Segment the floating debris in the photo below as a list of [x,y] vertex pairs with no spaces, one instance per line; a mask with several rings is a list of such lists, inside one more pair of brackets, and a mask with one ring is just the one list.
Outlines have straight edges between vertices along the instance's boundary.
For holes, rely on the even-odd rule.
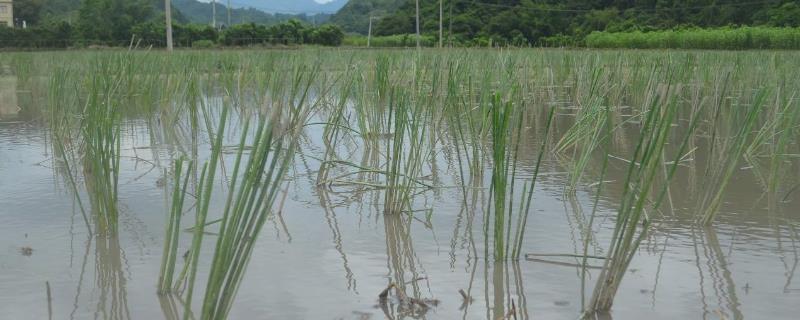
[[373,314],[368,312],[354,311],[353,310],[353,314],[358,318],[355,319],[362,320],[367,320],[371,319]]
[[390,283],[382,292],[380,292],[378,296],[381,301],[385,300],[388,298],[389,292],[391,289],[395,287],[395,285],[394,283]]
[[33,250],[31,247],[27,246],[24,246],[19,249],[20,254],[24,256],[30,256],[33,254]]
[[459,289],[459,291],[458,291],[462,298],[462,303],[460,307],[459,306],[459,310],[463,310],[467,308],[474,300],[473,298],[466,293],[463,289]]
[[554,305],[559,306],[568,306],[570,304],[569,301],[563,300],[556,300],[558,301],[554,301]]
[[[393,283],[390,283],[385,289],[380,292],[378,296],[379,300],[379,304],[377,307],[381,308],[389,319],[394,319],[390,315],[389,310],[391,306],[396,306],[397,314],[410,316],[416,318],[420,317],[427,313],[428,310],[439,305],[440,301],[437,299],[421,299],[407,296],[400,287]],[[425,279],[426,278],[418,278],[406,283],[406,284]],[[390,294],[394,288],[394,299],[390,299]]]

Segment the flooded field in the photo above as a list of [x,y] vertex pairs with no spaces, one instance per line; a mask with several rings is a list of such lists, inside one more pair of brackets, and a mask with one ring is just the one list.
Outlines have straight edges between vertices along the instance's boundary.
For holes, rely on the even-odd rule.
[[800,54],[792,52],[489,50],[302,50],[295,51],[119,52],[9,53],[0,54],[0,319],[578,319],[794,319],[797,313],[800,212]]

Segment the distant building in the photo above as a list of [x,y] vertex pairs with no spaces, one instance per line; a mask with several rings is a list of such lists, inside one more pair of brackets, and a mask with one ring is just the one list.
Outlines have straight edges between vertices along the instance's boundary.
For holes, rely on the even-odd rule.
[[14,23],[13,22],[13,7],[12,0],[0,0],[0,25],[5,25],[9,27],[13,27]]

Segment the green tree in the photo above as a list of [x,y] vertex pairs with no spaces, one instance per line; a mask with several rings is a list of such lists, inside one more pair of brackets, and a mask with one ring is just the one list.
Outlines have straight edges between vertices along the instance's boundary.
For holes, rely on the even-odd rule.
[[794,2],[786,3],[779,7],[770,9],[767,12],[768,20],[768,24],[773,26],[784,27],[796,27],[800,26],[800,5]]
[[[444,0],[444,18],[445,34],[452,30],[453,38],[469,43],[482,44],[490,38],[497,43],[519,43],[524,38],[529,42],[540,43],[554,37],[565,39],[581,39],[594,31],[610,31],[655,30],[690,27],[719,27],[731,25],[751,25],[766,24],[776,26],[797,26],[800,22],[800,0],[743,1],[739,0]],[[398,35],[415,33],[415,0],[398,0],[401,4],[391,13],[383,16],[373,31],[378,35]],[[438,35],[439,1],[420,1],[421,33],[428,35]],[[373,6],[354,4],[378,3],[370,0],[353,0],[349,10],[379,10]],[[363,12],[348,12],[349,17],[364,16]]]
[[39,23],[43,6],[42,0],[15,0],[13,3],[13,13],[16,20],[20,21],[24,21],[28,25],[35,25]]
[[105,15],[109,10],[109,0],[83,0],[83,1],[79,10],[77,28],[79,33],[83,39],[92,40],[109,40],[112,38],[111,25],[111,20]]
[[339,46],[342,42],[344,38],[344,33],[341,28],[335,25],[327,24],[314,29],[311,32],[311,43],[318,44],[328,46]]
[[153,17],[153,6],[144,0],[83,0],[79,9],[77,28],[80,34],[85,40],[94,41],[96,40],[108,43],[108,41],[125,41],[130,39],[133,27],[138,24],[147,21]]

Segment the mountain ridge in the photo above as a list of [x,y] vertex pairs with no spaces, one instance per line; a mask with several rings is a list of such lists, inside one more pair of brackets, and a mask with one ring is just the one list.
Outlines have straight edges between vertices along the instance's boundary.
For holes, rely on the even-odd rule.
[[[271,13],[311,14],[322,13],[327,13],[332,14],[336,12],[346,4],[349,0],[335,0],[324,3],[319,3],[313,0],[271,0],[267,1],[263,0],[230,0],[231,8],[252,8]],[[217,0],[217,4],[227,4],[229,0]],[[202,2],[210,2],[210,0],[205,0]]]
[[[302,21],[314,24],[318,24],[326,22],[329,18],[330,14],[321,13],[312,15],[301,14],[270,13],[251,7],[235,7],[232,0],[231,8],[231,24],[246,23],[275,24],[292,19],[298,19]],[[212,3],[193,0],[172,0],[173,7],[179,10],[182,15],[191,22],[204,24],[211,23]],[[227,11],[226,0],[218,0],[216,6],[216,20],[218,24],[227,24]]]
[[[353,32],[367,35],[370,15],[375,18],[389,15],[396,11],[406,1],[402,0],[350,0],[337,12],[331,18],[331,22],[340,26],[345,32]],[[374,24],[378,20],[373,20]]]

